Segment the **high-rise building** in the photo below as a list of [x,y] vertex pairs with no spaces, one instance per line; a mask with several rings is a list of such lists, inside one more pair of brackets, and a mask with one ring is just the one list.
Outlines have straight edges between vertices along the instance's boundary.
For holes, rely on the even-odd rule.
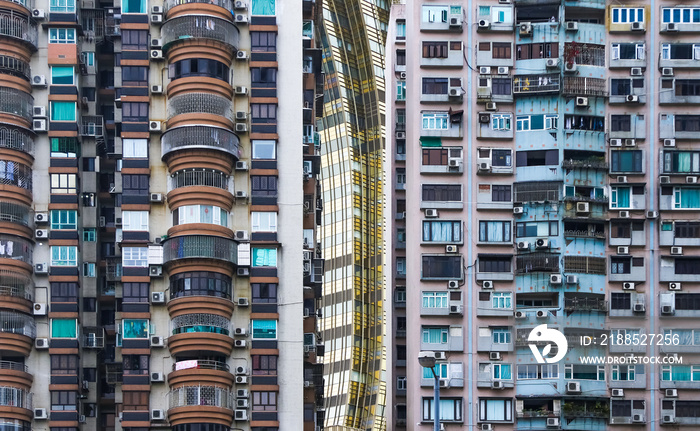
[[58,1],[0,0],[0,387],[0,428],[18,430],[125,430],[222,431],[317,430],[323,427],[322,345],[317,334],[323,268],[317,234],[321,213],[305,210],[305,203],[320,200],[320,155],[312,131],[323,100],[320,50],[316,48],[314,1],[281,2],[273,0]]
[[[442,424],[473,429],[662,429],[668,426],[698,426],[699,388],[691,372],[700,365],[700,339],[696,337],[700,251],[698,165],[695,145],[700,123],[697,73],[699,54],[693,35],[700,25],[700,8],[665,0],[648,2],[491,0],[437,3],[425,0],[393,6],[387,47],[388,129],[387,176],[393,179],[388,195],[396,224],[389,249],[393,299],[390,385],[391,427],[428,430],[433,424],[433,373],[418,364],[419,351],[436,351]],[[542,324],[562,332],[568,352],[551,348],[550,358],[562,353],[562,360],[539,364],[534,351],[543,351],[547,335],[532,330]],[[637,363],[584,363],[585,358],[603,359],[608,356],[639,359]],[[664,363],[644,363],[651,358]]]
[[383,293],[383,200],[384,110],[384,45],[389,11],[386,3],[364,0],[341,1],[324,0],[319,32],[323,47],[323,70],[326,80],[323,118],[318,123],[322,152],[323,221],[321,231],[321,244],[326,265],[323,292],[324,319],[321,326],[325,345],[324,365],[326,406],[326,427],[331,430],[384,430],[385,380]]

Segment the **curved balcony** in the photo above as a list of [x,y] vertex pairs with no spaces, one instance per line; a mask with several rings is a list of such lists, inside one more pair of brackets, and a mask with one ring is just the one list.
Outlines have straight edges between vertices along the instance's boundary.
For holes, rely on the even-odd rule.
[[[4,269],[9,269],[10,266],[22,267],[31,269],[33,262],[33,248],[32,243],[25,239],[12,235],[0,234],[0,267],[4,267]],[[26,265],[17,265],[17,261]]]
[[205,271],[200,269],[198,271],[175,273],[169,273],[170,289],[170,301],[180,298],[186,298],[192,296],[203,296],[226,299],[231,299],[233,287],[231,276],[218,272]]
[[28,368],[25,364],[17,362],[2,360],[4,361],[0,361],[0,379],[6,384],[20,387],[26,390],[30,390],[33,380],[33,376],[29,372]]
[[[233,188],[233,181],[223,172],[217,170],[198,168],[178,171],[170,177],[168,187],[169,191],[167,197],[168,206],[173,211],[182,206],[187,205],[196,205],[202,202],[206,202],[229,211],[232,207],[234,201]],[[196,161],[190,162],[186,162],[179,157],[179,162],[196,164]]]
[[[30,44],[33,50],[37,50],[37,45],[38,33],[36,23],[30,18],[13,10],[0,10],[0,32],[0,36],[10,37],[22,42]],[[20,4],[26,7],[26,5],[20,2],[14,1],[12,3]]]
[[29,81],[31,80],[31,72],[29,63],[15,57],[4,55],[0,55],[0,73],[7,74],[19,77]]
[[165,0],[163,4],[165,13],[171,9],[177,6],[193,4],[197,4],[212,5],[221,7],[229,11],[234,10],[234,1],[230,0]]
[[185,114],[208,114],[223,117],[230,122],[233,122],[233,104],[232,99],[208,93],[188,93],[175,96],[169,99],[167,106],[167,119],[170,120],[174,117]]
[[169,19],[162,24],[161,31],[161,35],[163,42],[163,49],[167,50],[172,43],[183,40],[190,39],[207,39],[219,42],[227,46],[227,48],[236,51],[239,44],[239,29],[231,22],[222,18],[208,15],[185,15]]
[[[186,296],[170,300],[167,305],[171,318],[175,319],[182,316],[191,316],[191,313],[207,313],[225,318],[230,320],[234,310],[234,303],[229,299],[206,296]],[[193,332],[188,330],[182,332]],[[209,333],[214,331],[205,331]]]
[[33,420],[33,411],[32,394],[26,389],[4,385],[0,387],[0,395],[0,417],[29,421]]
[[0,148],[4,148],[19,151],[30,155],[34,155],[34,141],[28,130],[24,130],[19,128],[9,127],[6,125],[0,125]]
[[172,356],[190,354],[193,352],[202,353],[206,353],[210,352],[215,354],[219,354],[227,356],[231,354],[233,347],[233,337],[219,333],[199,332],[185,332],[172,335],[168,338],[168,347]]
[[185,386],[173,389],[168,394],[169,402],[168,417],[170,424],[174,426],[186,423],[197,423],[201,422],[212,423],[219,423],[225,426],[230,426],[232,419],[234,394],[228,389],[224,387],[199,385]]
[[218,386],[231,387],[234,382],[234,377],[229,371],[229,366],[224,362],[209,360],[188,360],[186,361],[180,361],[173,364],[173,370],[168,376],[168,382],[171,387],[183,386],[200,384]]
[[32,292],[33,288],[32,279],[28,275],[4,269],[0,269],[0,308],[10,309],[23,312],[28,314],[32,313],[33,300],[33,296]]
[[[31,217],[31,210],[26,206],[12,202],[6,201],[0,201],[0,230],[5,230],[6,227],[11,230],[16,230],[12,228],[4,225],[7,224],[18,225],[22,227],[20,230],[25,234],[32,234],[31,229],[29,229]],[[16,232],[10,232],[14,234]]]
[[171,237],[163,241],[164,264],[183,259],[209,259],[225,261],[231,264],[237,264],[237,243],[232,239],[214,236],[198,235],[184,235],[186,236]]
[[29,355],[33,347],[33,341],[36,337],[36,326],[34,320],[31,316],[26,315],[12,311],[0,311],[0,351],[7,351],[16,352],[25,357]]
[[[30,94],[11,87],[0,87],[0,114],[4,113],[20,117],[30,124],[32,120],[34,98]],[[0,19],[2,19],[1,14]]]
[[201,168],[196,168],[192,169],[186,169],[181,171],[177,171],[171,174],[168,180],[168,191],[172,191],[179,188],[186,187],[213,187],[228,191],[233,193],[233,182],[228,175],[224,172],[211,169]]
[[171,321],[173,335],[185,333],[210,333],[230,335],[230,319],[219,315],[206,313],[193,313],[180,315],[173,317]]
[[[167,130],[162,136],[161,140],[162,154],[163,159],[168,154],[174,151],[190,149],[195,148],[215,150],[224,152],[232,156],[237,160],[241,156],[240,141],[237,135],[229,130],[223,128],[200,125],[194,125],[192,126],[183,126]],[[196,93],[194,94],[205,95],[205,93]],[[222,99],[222,105],[226,105]]]

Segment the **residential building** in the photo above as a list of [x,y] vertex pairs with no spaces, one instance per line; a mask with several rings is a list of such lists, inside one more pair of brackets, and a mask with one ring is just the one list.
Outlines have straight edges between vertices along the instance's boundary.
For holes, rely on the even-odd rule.
[[[321,164],[323,219],[321,231],[321,246],[326,264],[323,291],[324,318],[321,325],[325,350],[324,362],[326,427],[331,430],[384,430],[385,382],[384,323],[383,300],[384,289],[383,262],[383,183],[382,179],[384,147],[384,45],[389,11],[386,3],[363,0],[341,1],[329,0],[323,2],[322,19],[318,28],[323,48],[323,70],[326,82],[323,116],[317,124],[322,149]],[[321,200],[315,205],[321,212]]]
[[321,214],[304,210],[304,202],[320,200],[320,156],[311,131],[323,102],[321,60],[313,28],[318,9],[313,1],[298,1],[294,8],[273,0],[126,2],[0,1],[0,312],[3,324],[0,330],[0,423],[7,429],[212,431],[300,429],[323,429],[322,346],[317,340],[322,271],[310,270],[321,261],[317,232]]
[[[437,3],[426,0],[393,5],[387,47],[387,140],[390,144],[385,172],[392,184],[386,195],[396,224],[389,245],[393,307],[389,403],[392,428],[431,429],[433,422],[433,375],[416,361],[420,350],[438,351],[442,424],[473,429],[631,429],[697,425],[697,389],[692,372],[700,362],[700,349],[694,335],[700,242],[696,221],[700,203],[694,147],[699,115],[694,92],[698,57],[693,39],[700,17],[700,8],[667,1],[628,3],[597,1],[473,1]],[[544,348],[546,343],[530,341],[532,329],[545,324],[564,333],[569,350],[560,362],[538,364],[530,347]],[[683,364],[582,364],[580,357],[628,356],[682,358]],[[648,343],[649,333],[679,342]],[[647,338],[647,344],[607,342]],[[582,336],[591,336],[598,342],[587,345]]]

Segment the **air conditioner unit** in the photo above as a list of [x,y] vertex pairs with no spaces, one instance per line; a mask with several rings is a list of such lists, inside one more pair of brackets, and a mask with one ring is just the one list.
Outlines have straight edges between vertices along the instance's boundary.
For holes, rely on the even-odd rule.
[[675,313],[674,306],[670,305],[662,305],[661,308],[661,314],[663,314],[670,315]]
[[449,280],[447,285],[448,289],[459,289],[459,280]]
[[235,369],[235,374],[239,376],[242,375],[247,375],[248,373],[248,368],[245,366],[237,366]]
[[236,409],[235,411],[234,409],[234,421],[248,421],[248,415],[247,410]]
[[587,202],[578,202],[576,205],[576,213],[578,214],[585,213],[589,213],[590,211],[590,204]]
[[625,290],[635,290],[635,283],[631,282],[623,282],[622,285],[622,289]]
[[163,347],[165,342],[165,341],[164,337],[160,336],[151,336],[150,339],[150,346],[153,347]]
[[550,284],[555,285],[559,285],[563,283],[563,278],[561,274],[550,274]]
[[658,211],[647,211],[646,216],[646,218],[651,219],[655,219],[659,217],[659,215]]
[[519,29],[519,35],[522,36],[528,36],[532,35],[532,24],[528,22],[520,24]]
[[498,361],[502,360],[501,352],[489,352],[489,359],[491,360]]
[[683,255],[683,248],[678,246],[673,246],[675,247],[671,247],[670,251],[671,255]]
[[681,290],[682,287],[681,283],[677,282],[670,282],[668,285],[668,289],[671,290]]
[[238,50],[236,54],[236,59],[239,60],[247,60],[249,57],[247,52],[242,50]]
[[626,98],[626,102],[631,103],[638,103],[639,101],[639,96],[635,95],[627,95]]
[[249,306],[249,302],[248,298],[244,297],[240,297],[236,299],[236,302],[237,306],[242,307],[247,307]]
[[[481,431],[494,431],[493,425],[491,424],[481,424]],[[503,0],[499,0],[499,2],[501,1]]]
[[504,389],[504,385],[502,381],[494,381],[492,382],[491,383],[491,388],[494,389]]
[[122,224],[122,218],[120,217],[116,217],[115,220],[115,226],[121,226]]
[[479,67],[479,73],[483,75],[487,75],[491,73],[491,68],[487,66],[481,66],[483,67]]
[[162,128],[162,123],[159,121],[150,121],[149,124],[149,131],[152,132],[161,132]]
[[235,197],[238,199],[247,199],[248,195],[246,191],[239,190],[235,192]]
[[461,16],[451,16],[449,20],[449,27],[460,27],[461,29],[463,22],[463,20]]
[[234,4],[234,9],[247,9],[247,5],[245,1],[241,0],[236,0]]
[[630,211],[619,211],[618,216],[620,218],[630,218]]
[[567,393],[572,394],[576,394],[581,393],[581,387],[580,382],[572,381],[570,381],[566,383],[566,389]]
[[522,319],[527,317],[526,313],[522,311],[515,311],[514,314],[514,318],[518,319]]
[[165,413],[163,409],[152,409],[151,412],[151,420],[154,421],[161,421],[165,420]]
[[236,327],[234,330],[234,335],[241,336],[246,336],[248,332],[247,328],[243,327]]
[[439,214],[437,209],[425,209],[424,212],[426,218],[436,218],[440,215]]
[[486,280],[482,282],[482,288],[485,289],[493,289],[494,287],[493,281],[489,280]]
[[49,214],[46,212],[38,212],[34,214],[34,220],[35,224],[44,224],[49,222]]
[[609,142],[609,146],[612,147],[621,147],[622,145],[622,139],[618,139],[616,138],[614,139],[610,139]]
[[671,68],[665,67],[667,68],[662,68],[661,73],[662,71],[662,76],[669,77],[670,77],[674,76],[674,72],[673,68]]
[[247,95],[248,93],[248,88],[245,86],[236,86],[234,91],[236,95]]
[[442,351],[438,351],[436,352],[435,353],[435,359],[438,360],[443,361],[447,360],[447,356],[446,352]]
[[664,30],[668,32],[673,32],[678,31],[678,27],[676,23],[667,23],[665,26]]
[[461,87],[450,87],[448,90],[448,97],[455,98],[463,97],[461,96],[463,95]]
[[558,428],[560,425],[560,419],[558,418],[547,418],[546,425],[547,427]]
[[513,214],[517,215],[525,213],[524,212],[524,208],[522,207],[513,207]]
[[154,304],[161,304],[165,302],[165,293],[163,292],[152,292],[151,295],[151,303]]
[[564,72],[572,73],[577,71],[577,64],[573,62],[567,62],[564,67]]
[[631,30],[634,31],[643,31],[645,30],[644,25],[642,22],[633,22],[631,25]]
[[627,183],[628,181],[628,177],[626,176],[617,176],[617,183]]
[[244,133],[248,131],[248,127],[247,124],[243,123],[236,123],[235,126],[235,131]]
[[46,87],[47,85],[47,80],[45,75],[34,75],[32,78],[32,86],[41,87]]
[[83,390],[88,390],[89,388],[89,384],[88,380],[83,380],[82,382],[82,386],[81,386]]
[[458,251],[458,246],[456,245],[447,245],[445,248],[445,252],[448,253],[457,253]]
[[570,21],[565,23],[565,30],[568,31],[578,31],[578,22],[572,21]]
[[662,417],[662,421],[660,421],[664,424],[672,424],[676,422],[675,416],[673,415],[663,415]]
[[163,51],[159,49],[152,49],[150,53],[150,58],[153,60],[158,60],[163,59]]
[[620,255],[628,255],[629,253],[629,247],[627,246],[619,246],[621,247],[617,247],[617,254]]
[[489,29],[491,24],[490,21],[485,19],[481,19],[478,23],[478,29]]
[[237,269],[237,276],[240,277],[248,277],[250,274],[249,268],[247,267],[242,267]]
[[670,398],[676,398],[678,397],[678,393],[677,389],[666,389],[665,392],[665,397]]
[[162,14],[164,13],[163,8],[164,7],[157,5],[155,5],[151,7],[151,13],[156,14]]
[[488,111],[496,111],[497,109],[497,104],[494,102],[487,102],[485,106],[485,109]]
[[644,423],[645,421],[644,415],[640,414],[634,414],[632,418],[632,422],[635,423]]
[[33,9],[32,12],[32,16],[34,19],[41,20],[45,19],[45,10],[43,9]]
[[671,179],[670,176],[660,176],[659,179],[660,183],[663,184],[669,184],[671,183]]
[[158,39],[154,38],[155,39],[151,39],[151,49],[162,49],[162,39]]
[[566,283],[569,284],[577,284],[578,282],[578,276],[574,275],[567,275],[566,278]]
[[694,184],[698,183],[698,177],[696,176],[687,176],[686,179],[686,183],[690,184]]
[[33,304],[33,315],[38,316],[45,316],[47,313],[47,304],[45,303],[40,303],[38,302]]
[[235,119],[238,121],[246,121],[247,119],[247,112],[245,111],[236,111],[235,115]]
[[243,14],[235,14],[235,16],[234,21],[237,23],[248,23],[248,16]]
[[625,139],[624,142],[625,146],[628,147],[636,147],[636,139]]
[[38,264],[34,264],[34,273],[37,274],[48,274],[48,264],[46,263],[36,263]]
[[479,116],[479,122],[482,124],[487,124],[491,122],[491,115],[488,113],[480,113]]
[[521,241],[517,243],[517,249],[520,250],[529,250],[530,248],[530,243],[526,241]]
[[36,229],[35,232],[35,238],[38,239],[48,239],[49,235],[49,230],[47,229]]
[[459,315],[463,314],[463,306],[461,305],[451,305],[450,308],[450,314],[459,314]]
[[588,107],[589,105],[589,101],[588,97],[576,97],[576,107]]
[[674,147],[676,146],[675,139],[663,139],[663,146],[666,147]]
[[490,172],[492,169],[492,167],[490,163],[486,162],[482,162],[478,163],[478,172]]
[[151,193],[150,196],[150,202],[155,203],[162,203],[163,201],[163,194],[161,193]]
[[538,249],[543,249],[548,248],[550,247],[550,243],[548,239],[542,238],[538,238],[535,243],[535,247]]
[[36,338],[35,341],[35,348],[38,349],[48,349],[49,347],[49,342],[48,338]]
[[640,67],[634,67],[630,69],[630,75],[633,76],[642,76],[643,74],[643,69]]
[[47,130],[47,120],[45,119],[33,119],[32,128],[34,132],[46,132]]
[[248,231],[244,230],[236,230],[234,234],[235,239],[239,241],[248,241],[249,239]]
[[149,265],[149,276],[152,277],[162,277],[163,271],[162,265]]
[[399,78],[402,79],[407,79],[407,72],[400,72],[399,74]]
[[154,85],[152,86],[151,87],[151,94],[162,94],[163,92],[163,86],[159,85]]
[[537,310],[536,313],[536,318],[544,318],[548,317],[548,312],[545,310]]
[[499,66],[497,69],[497,74],[500,75],[508,75],[509,73],[509,67],[505,66]]
[[248,377],[246,376],[236,376],[235,380],[236,384],[248,384]]
[[646,312],[645,311],[645,304],[641,303],[635,303],[633,306],[633,312],[640,313]]
[[159,372],[152,372],[151,374],[150,381],[153,382],[164,382],[165,378],[163,373]]
[[247,344],[246,340],[234,340],[234,347],[243,348],[245,348]]
[[[241,409],[245,409],[249,408],[249,400],[247,399],[237,399],[236,402],[236,408]],[[247,377],[246,380],[247,382]]]
[[449,388],[449,381],[446,379],[440,379],[439,382],[439,386],[442,388]]
[[34,408],[33,411],[34,411],[33,416],[34,420],[47,420],[48,418],[47,410],[44,408]]
[[248,389],[237,389],[236,392],[236,398],[249,398],[249,393]]
[[551,58],[546,60],[546,67],[549,68],[555,68],[559,66],[559,62],[558,58]]
[[154,24],[159,24],[163,22],[163,15],[161,14],[152,14],[151,17],[151,23]]

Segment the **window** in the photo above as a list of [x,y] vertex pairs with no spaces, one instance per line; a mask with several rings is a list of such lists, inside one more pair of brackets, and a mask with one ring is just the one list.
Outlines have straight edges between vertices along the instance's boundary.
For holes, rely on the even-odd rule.
[[76,30],[73,28],[49,28],[49,44],[76,44]]
[[404,257],[397,257],[396,259],[396,263],[395,268],[396,266],[396,272],[397,276],[401,276],[405,277],[406,275],[406,258]]
[[[180,78],[201,76],[215,78],[229,83],[230,68],[225,64],[215,60],[203,58],[190,58],[171,63],[169,66],[169,76],[172,81]],[[262,68],[253,68],[251,71],[251,76],[253,80],[258,80],[262,79],[260,70]],[[263,77],[266,78],[271,75],[272,81],[274,83],[276,69],[272,68],[264,68],[266,71],[269,70],[271,74],[265,73]],[[261,85],[254,85],[255,88]]]
[[251,320],[252,330],[252,339],[277,339],[277,320],[270,320],[254,319]]
[[134,195],[147,196],[149,193],[149,175],[142,175],[122,174],[122,191],[123,195]]
[[511,78],[492,78],[491,93],[493,95],[501,95],[506,96],[511,95],[512,89],[512,83]]
[[512,256],[498,256],[480,255],[478,259],[479,268],[479,272],[511,272],[511,266]]
[[605,128],[605,121],[603,117],[584,115],[565,115],[564,119],[565,123],[565,129],[570,130],[581,130],[598,131],[603,132]]
[[426,202],[462,202],[462,185],[458,184],[424,184],[422,187],[422,200]]
[[122,213],[123,231],[149,231],[149,211],[123,211]]
[[603,366],[576,364],[565,364],[565,379],[584,380],[592,380],[605,381],[605,367]]
[[77,336],[77,319],[51,319],[51,338],[68,338],[75,339]]
[[632,23],[636,22],[643,23],[644,21],[644,8],[627,8],[614,7],[612,10],[612,24],[619,24]]
[[50,104],[50,121],[59,121],[76,122],[76,102],[65,102],[51,101]]
[[252,232],[277,232],[277,212],[251,212],[251,224]]
[[77,392],[65,391],[51,391],[51,411],[77,411]]
[[139,139],[123,138],[122,143],[123,158],[148,158],[148,139]]
[[271,391],[252,391],[252,411],[277,411],[277,392]]
[[75,85],[75,74],[73,66],[51,66],[51,85]]
[[73,210],[53,210],[50,212],[51,220],[51,230],[77,230],[77,211]]
[[511,202],[511,185],[491,185],[492,198],[492,202]]
[[616,381],[635,381],[636,365],[612,365],[611,370],[611,380]]
[[275,15],[275,0],[252,0],[252,15]]
[[251,184],[252,196],[277,196],[277,176],[267,176],[251,175]]
[[448,93],[449,78],[422,78],[422,94],[438,94],[443,95]]
[[673,230],[676,238],[700,238],[700,222],[685,222],[675,221],[671,227],[671,229],[667,229],[666,227],[669,223],[662,222],[662,230]]
[[479,400],[479,421],[486,421],[490,422],[497,421],[512,421],[512,399],[503,399],[481,398]]
[[520,238],[525,237],[535,237],[554,236],[558,236],[559,226],[558,221],[545,221],[543,222],[520,222],[516,223],[516,237]]
[[611,115],[611,131],[620,132],[631,132],[631,115]]
[[422,342],[428,344],[447,344],[449,339],[449,327],[422,327]]
[[448,297],[448,292],[430,291],[423,291],[422,294],[422,308],[448,308],[449,304]]
[[277,248],[252,248],[252,267],[277,267]]
[[123,365],[123,370],[125,375],[148,375],[149,371],[149,361],[150,357],[147,355],[123,355],[122,363]]
[[148,268],[148,247],[122,247],[122,267],[135,267]]
[[493,380],[512,380],[512,364],[508,364],[492,363],[491,365],[492,377]]
[[661,59],[666,60],[700,60],[700,45],[685,43],[663,43],[661,46]]
[[457,243],[462,242],[462,221],[423,221],[423,235],[422,240],[425,242],[436,242]]
[[491,114],[491,129],[495,131],[510,131],[512,128],[512,114]]
[[[150,392],[124,391],[123,398],[122,411],[149,411],[149,398]],[[194,398],[195,395],[189,392],[188,395]]]
[[436,22],[447,22],[448,10],[448,6],[432,6],[424,5],[422,8],[422,21],[431,23]]
[[277,375],[277,365],[278,357],[273,355],[252,355],[252,375]]
[[[149,290],[150,284],[145,282],[126,282],[122,284],[123,288],[123,301],[131,303],[137,302],[138,303],[149,303]],[[173,284],[171,278],[171,285]]]
[[124,102],[122,105],[122,120],[126,122],[145,122],[149,121],[149,104],[146,102]]
[[432,148],[426,147],[422,149],[422,160],[421,162],[423,166],[448,166],[450,156],[451,157],[455,157],[462,158],[462,147],[450,147]]
[[700,259],[696,258],[688,258],[676,257],[675,260],[674,269],[674,273],[679,275],[684,274],[700,274]]
[[491,305],[493,309],[512,309],[512,293],[508,292],[491,292]]
[[274,304],[277,303],[277,293],[278,285],[274,283],[251,283],[252,299],[252,303],[270,303]]
[[615,292],[611,292],[610,301],[610,305],[611,309],[618,310],[631,310],[631,294],[627,293]]
[[445,130],[449,129],[449,114],[446,112],[422,112],[422,130]]
[[492,340],[493,344],[511,344],[511,332],[509,328],[491,328]]
[[78,287],[77,283],[69,282],[51,282],[50,284],[51,302],[64,303],[76,303],[78,300]]
[[[440,422],[463,422],[463,398],[443,398],[441,397],[439,401],[440,402],[439,409]],[[434,421],[434,416],[433,398],[423,398],[423,407],[422,420],[427,421]]]
[[144,30],[121,30],[122,40],[122,50],[148,50],[148,32]]
[[675,96],[700,96],[700,80],[694,79],[676,79],[674,80],[662,80],[662,88],[671,88],[675,86]]
[[517,365],[517,380],[543,379],[559,379],[559,369],[558,364],[554,364],[538,365],[533,364],[529,365]]
[[399,101],[405,101],[406,99],[406,81],[404,80],[398,80],[397,83],[397,87],[396,100]]
[[511,43],[507,42],[493,42],[491,52],[492,50],[492,58],[497,59],[508,59],[512,58],[512,47]]
[[423,49],[422,54],[423,58],[448,58],[448,42],[423,42]]
[[96,264],[94,263],[84,262],[83,265],[83,269],[82,273],[84,277],[96,277]]
[[479,242],[511,242],[511,221],[479,221]]
[[[635,173],[639,173],[643,172],[643,154],[642,150],[615,150],[611,152],[610,172],[628,173],[626,172]],[[698,153],[699,157],[700,153]]]
[[148,86],[148,68],[143,66],[122,66],[122,86]]
[[250,31],[251,41],[251,46],[252,52],[276,52],[276,46],[277,32],[270,32]]
[[559,150],[538,150],[536,151],[516,151],[516,167],[541,166],[555,166],[559,165]]
[[612,43],[611,46],[611,60],[645,60],[645,43]]
[[251,104],[251,115],[252,123],[277,123],[277,104]]
[[610,79],[611,84],[610,95],[618,95],[625,96],[630,95],[634,93],[633,88],[638,89],[644,89],[644,78],[625,78],[623,79]]
[[178,208],[173,213],[173,224],[178,225],[192,223],[200,223],[213,224],[221,226],[228,227],[229,213],[225,210],[216,206],[210,205],[185,205]]
[[700,115],[675,115],[674,125],[676,132],[696,132],[700,131]]
[[628,186],[612,186],[611,188],[610,209],[617,209],[632,208],[632,201],[631,197],[632,193],[632,187]]
[[631,417],[632,413],[632,409],[641,410],[645,409],[645,400],[611,400],[610,415],[612,417],[623,417],[627,418]]
[[700,188],[696,187],[673,187],[673,209],[700,209]]
[[276,140],[252,140],[252,158],[255,160],[276,160]]
[[611,259],[611,274],[630,274],[632,267],[644,267],[644,257],[626,257],[612,256]]
[[49,9],[51,13],[75,13],[76,7],[75,0],[51,0],[50,3],[50,9]]
[[406,21],[404,20],[397,20],[396,23],[396,39],[399,40],[405,40],[406,38]]
[[77,257],[78,253],[77,251],[77,247],[73,246],[51,246],[51,266],[62,266],[77,267],[78,258]]
[[79,360],[77,355],[53,354],[50,356],[51,366],[51,375],[78,375],[79,365]]
[[82,52],[81,53],[81,59],[86,66],[89,67],[94,67],[95,63],[95,52],[92,52],[84,51]]
[[422,255],[422,266],[421,279],[463,279],[462,270],[463,263],[461,255]]
[[629,221],[611,221],[611,238],[632,238],[632,231],[644,231],[644,221],[634,221],[630,223]]
[[559,54],[558,51],[559,47],[558,43],[553,43],[548,43],[518,44],[516,48],[516,59],[519,60],[535,59],[548,58],[558,58]]
[[149,338],[149,319],[123,319],[122,322],[122,332],[121,332],[123,339],[145,339]]
[[147,1],[145,0],[124,0],[122,3],[122,13],[139,13],[143,14],[146,13]]
[[50,138],[51,144],[51,158],[61,158],[66,157],[75,158],[80,156],[80,143],[74,138]]
[[700,365],[661,365],[661,381],[689,381],[700,382]]
[[544,114],[540,115],[536,115],[516,116],[516,130],[519,131],[548,130],[556,129],[558,124],[558,115],[554,114]]
[[694,7],[666,7],[661,9],[662,15],[662,23],[700,23],[700,8]]
[[188,272],[175,274],[170,276],[171,299],[186,296],[206,296],[226,298],[230,298],[232,289],[232,285],[231,278],[223,274],[213,272],[201,271]]

